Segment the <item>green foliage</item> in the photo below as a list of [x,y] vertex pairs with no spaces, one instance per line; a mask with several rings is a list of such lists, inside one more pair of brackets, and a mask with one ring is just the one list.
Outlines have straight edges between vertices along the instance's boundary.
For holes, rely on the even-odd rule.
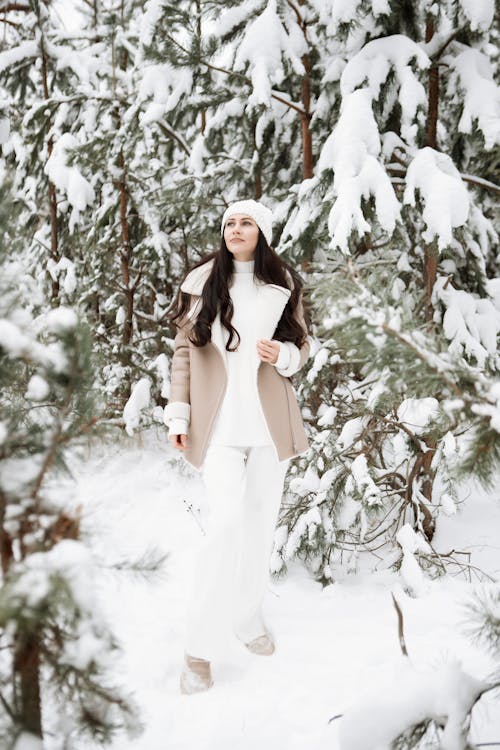
[[96,433],[98,423],[102,418],[103,400],[96,387],[91,335],[87,324],[80,321],[73,310],[63,306],[35,313],[40,294],[30,295],[38,286],[3,244],[0,259],[0,540],[2,563],[0,582],[0,632],[2,636],[2,659],[0,663],[0,692],[5,710],[0,721],[0,737],[4,747],[23,729],[31,731],[40,723],[40,707],[31,695],[41,690],[42,703],[53,690],[52,700],[65,711],[65,733],[85,732],[101,742],[109,742],[121,726],[132,734],[141,728],[134,700],[109,683],[109,670],[120,649],[100,614],[88,583],[96,578],[97,562],[78,540],[80,512],[71,496],[59,498],[52,493],[53,484],[66,470],[70,451]]
[[474,590],[471,600],[466,606],[467,622],[466,630],[472,641],[491,654],[495,659],[500,653],[500,588],[497,583]]

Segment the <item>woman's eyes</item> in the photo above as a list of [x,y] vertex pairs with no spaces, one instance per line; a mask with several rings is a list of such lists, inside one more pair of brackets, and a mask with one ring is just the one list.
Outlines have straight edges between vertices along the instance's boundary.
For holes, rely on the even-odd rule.
[[[252,225],[252,222],[246,220],[241,223],[246,224],[250,226]],[[230,221],[228,223],[227,221],[227,226],[232,226],[234,222]]]

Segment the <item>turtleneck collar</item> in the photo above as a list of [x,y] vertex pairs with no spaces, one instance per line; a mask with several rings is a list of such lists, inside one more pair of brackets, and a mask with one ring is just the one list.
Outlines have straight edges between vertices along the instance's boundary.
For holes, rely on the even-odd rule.
[[254,269],[255,262],[254,260],[246,261],[239,261],[233,258],[234,273],[253,273]]

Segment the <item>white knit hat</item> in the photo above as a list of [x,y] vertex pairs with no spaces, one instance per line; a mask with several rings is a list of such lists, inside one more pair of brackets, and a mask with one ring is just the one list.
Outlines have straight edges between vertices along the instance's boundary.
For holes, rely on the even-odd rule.
[[272,227],[273,215],[271,210],[261,203],[252,199],[236,201],[229,205],[223,215],[221,226],[221,235],[223,235],[225,224],[229,217],[235,214],[244,214],[253,218],[264,235],[269,246],[272,240]]

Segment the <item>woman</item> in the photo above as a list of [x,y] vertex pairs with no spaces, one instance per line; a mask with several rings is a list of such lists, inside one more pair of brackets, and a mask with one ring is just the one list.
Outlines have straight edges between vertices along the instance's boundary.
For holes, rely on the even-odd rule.
[[190,693],[208,689],[212,684],[211,661],[236,636],[254,654],[267,655],[274,653],[274,642],[264,623],[261,606],[269,577],[269,561],[285,476],[291,458],[307,450],[308,442],[290,377],[300,369],[312,350],[304,316],[300,276],[270,248],[272,236],[272,212],[254,199],[232,203],[222,216],[220,249],[202,260],[184,277],[174,304],[177,313],[169,315],[178,328],[174,344],[169,401],[164,412],[172,444],[194,468],[200,470],[209,503],[210,515],[203,544],[198,556],[188,608],[185,663],[181,675],[181,692]]

